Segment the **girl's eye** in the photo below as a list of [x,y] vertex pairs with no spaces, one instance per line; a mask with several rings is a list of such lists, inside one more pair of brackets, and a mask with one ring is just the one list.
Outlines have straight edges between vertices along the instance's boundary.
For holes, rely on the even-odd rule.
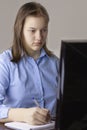
[[47,32],[47,29],[43,29],[42,32]]
[[31,33],[35,33],[35,30],[27,30],[30,31]]
[[32,33],[36,32],[34,31],[36,30],[31,30]]

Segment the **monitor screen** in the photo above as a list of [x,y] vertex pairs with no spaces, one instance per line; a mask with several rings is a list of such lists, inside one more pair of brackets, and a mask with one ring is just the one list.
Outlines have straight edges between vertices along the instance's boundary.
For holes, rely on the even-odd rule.
[[61,42],[60,59],[60,68],[59,72],[60,84],[60,103],[59,100],[57,104],[56,121],[56,130],[87,130],[87,41],[85,40],[70,40],[64,40]]

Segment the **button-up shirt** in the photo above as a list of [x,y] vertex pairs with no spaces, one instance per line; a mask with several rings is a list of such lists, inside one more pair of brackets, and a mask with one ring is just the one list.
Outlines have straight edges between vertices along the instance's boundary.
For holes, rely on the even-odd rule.
[[12,57],[11,49],[7,49],[9,50],[5,50],[1,55],[0,53],[0,119],[8,117],[8,112],[10,108],[26,108],[35,107],[35,104],[32,99],[34,97],[38,102],[40,106],[46,108],[50,110],[52,116],[54,116],[56,112],[56,101],[58,93],[58,74],[59,64],[59,60],[55,55],[49,56],[46,53],[44,49],[42,49],[40,56],[37,60],[34,60],[32,57],[28,56],[23,56],[19,62],[17,63],[15,63],[11,61]]

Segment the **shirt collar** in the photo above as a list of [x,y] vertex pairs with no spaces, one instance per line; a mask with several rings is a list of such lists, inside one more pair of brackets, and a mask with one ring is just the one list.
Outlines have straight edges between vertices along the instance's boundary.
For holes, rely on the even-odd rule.
[[46,51],[42,48],[41,51],[39,59],[40,58],[41,58],[47,55]]
[[[45,56],[49,58],[49,57],[45,50],[44,49],[43,47],[41,50],[41,52],[39,58],[36,60],[40,59]],[[30,57],[25,54],[25,55],[25,57],[32,58]],[[24,55],[24,54],[22,55],[23,57]]]

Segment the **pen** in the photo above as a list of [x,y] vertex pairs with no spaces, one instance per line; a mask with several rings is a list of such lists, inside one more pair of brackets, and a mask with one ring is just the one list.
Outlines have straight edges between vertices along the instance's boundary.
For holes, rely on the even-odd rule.
[[41,107],[40,106],[36,99],[34,97],[32,98],[37,107]]

